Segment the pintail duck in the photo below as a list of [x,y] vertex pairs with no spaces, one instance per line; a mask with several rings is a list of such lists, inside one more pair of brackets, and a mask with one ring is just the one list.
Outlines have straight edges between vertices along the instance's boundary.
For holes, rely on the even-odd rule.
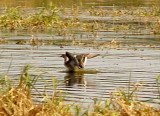
[[86,64],[87,60],[87,59],[91,59],[92,58],[101,55],[99,54],[92,54],[94,53],[88,54],[82,54],[76,55],[69,52],[65,52],[67,53],[61,55],[62,58],[63,56],[64,60],[64,65],[71,71],[75,71],[73,70],[84,68]]

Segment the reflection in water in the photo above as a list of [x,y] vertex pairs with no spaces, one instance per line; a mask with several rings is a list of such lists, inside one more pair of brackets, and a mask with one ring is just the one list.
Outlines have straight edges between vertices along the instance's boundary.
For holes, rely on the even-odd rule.
[[72,85],[76,84],[80,86],[84,85],[82,86],[84,86],[85,82],[84,78],[84,74],[82,73],[78,73],[70,72],[69,74],[68,72],[64,78],[66,85],[67,86],[74,86]]

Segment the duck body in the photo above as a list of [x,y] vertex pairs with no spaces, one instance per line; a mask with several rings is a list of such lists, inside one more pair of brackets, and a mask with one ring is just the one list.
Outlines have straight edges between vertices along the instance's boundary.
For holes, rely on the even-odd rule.
[[66,52],[66,54],[62,54],[62,56],[64,59],[64,65],[71,71],[73,71],[79,68],[79,64],[77,59],[76,58],[72,53]]
[[80,54],[82,55],[77,55],[76,57],[77,59],[79,64],[79,68],[84,68],[87,62],[87,58],[88,59],[85,54]]
[[68,71],[73,71],[77,69],[80,69],[85,68],[86,62],[87,64],[87,59],[89,59],[97,56],[100,54],[82,54],[76,55],[69,52],[65,52],[67,53],[61,55],[62,58],[63,56],[64,60],[64,65],[70,70]]

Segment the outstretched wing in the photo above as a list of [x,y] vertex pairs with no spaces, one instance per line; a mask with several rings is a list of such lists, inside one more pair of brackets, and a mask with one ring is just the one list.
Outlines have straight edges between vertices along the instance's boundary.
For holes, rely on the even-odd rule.
[[79,66],[77,65],[79,64],[77,59],[72,53],[68,52],[66,52],[66,55],[69,59],[69,61],[73,62],[75,66]]
[[89,53],[91,54],[86,54],[86,56],[89,60],[90,59],[94,57],[99,56],[101,54]]

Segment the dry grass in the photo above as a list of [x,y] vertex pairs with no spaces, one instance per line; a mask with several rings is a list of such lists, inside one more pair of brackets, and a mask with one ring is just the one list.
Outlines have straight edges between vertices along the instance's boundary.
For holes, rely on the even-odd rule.
[[[126,91],[122,89],[118,89],[117,92],[111,93],[110,98],[106,99],[106,101],[98,101],[98,99],[94,99],[94,105],[90,107],[94,110],[85,109],[85,111],[81,111],[82,107],[73,104],[69,104],[65,103],[63,97],[62,99],[62,94],[60,91],[56,91],[56,87],[53,93],[52,98],[50,98],[46,95],[43,99],[44,102],[39,105],[34,104],[34,103],[31,98],[30,94],[31,84],[34,83],[28,71],[30,67],[26,66],[22,71],[22,73],[20,79],[20,83],[18,87],[9,87],[3,91],[0,92],[0,116],[53,116],[72,116],[74,115],[79,116],[83,115],[84,116],[133,116],[159,116],[160,114],[160,109],[147,104],[147,103],[139,101],[138,100],[136,96],[136,92],[140,88],[141,84],[135,84],[132,89],[128,88],[129,91],[126,92]],[[160,77],[159,75],[156,80],[157,81],[157,85],[158,87]],[[53,78],[53,85],[55,88],[55,82]]]
[[29,96],[28,97],[28,93],[24,90],[22,88],[18,88],[12,87],[10,90],[5,93],[1,94],[0,101],[0,115],[11,115],[15,116],[22,115],[27,115],[29,114],[29,110],[33,107],[33,103]]
[[20,87],[12,87],[10,90],[5,93],[1,94],[0,101],[0,115],[3,116],[22,116],[43,116],[41,115],[46,116],[54,115],[57,116],[57,115],[64,116],[72,116],[72,113],[70,111],[70,105],[67,105],[60,101],[56,103],[55,103],[54,99],[46,99],[47,102],[42,104],[43,105],[34,105],[33,101],[32,100],[29,95],[29,93],[22,88]]
[[[53,95],[54,97],[51,99],[46,98],[44,103],[40,105],[35,105],[31,98],[30,97],[27,91],[20,87],[12,87],[10,90],[2,94],[1,92],[0,101],[0,115],[3,116],[11,116],[9,115],[16,116],[73,116],[73,114],[74,114],[72,110],[73,106],[70,104],[65,104],[62,99],[58,99]],[[160,114],[160,110],[153,107],[142,102],[132,100],[129,104],[123,97],[124,96],[119,94],[115,95],[114,93],[113,97],[109,100],[99,102],[94,105],[94,110],[91,112],[89,112],[82,115],[97,116],[109,115],[126,116],[159,116]]]
[[136,100],[135,101],[135,96],[132,96],[132,98],[126,98],[129,96],[123,91],[125,90],[118,90],[118,92],[116,93],[112,93],[110,99],[108,99],[105,101],[96,102],[95,107],[94,105],[94,110],[91,114],[91,115],[100,116],[106,115],[108,116],[112,115],[121,116],[159,116],[160,114],[160,109],[147,104],[147,103]]
[[[10,87],[12,88],[8,91],[1,93],[0,100],[0,115],[3,116],[11,116],[9,115],[16,116],[73,116],[76,111],[73,111],[73,105],[71,104],[65,104],[61,98],[57,98],[55,92],[51,100],[50,98],[44,97],[44,103],[40,105],[35,105],[30,96],[28,92],[24,88],[20,87]],[[103,116],[103,115],[107,116],[111,115],[124,116],[159,116],[160,114],[160,109],[157,109],[143,102],[132,100],[128,101],[128,99],[125,99],[124,94],[121,90],[119,92],[115,94],[115,93],[111,95],[111,98],[104,101],[96,102],[96,99],[95,102],[94,109],[93,111],[82,114],[82,115],[95,116]],[[78,115],[81,113],[77,114]]]
[[[55,91],[53,94],[52,98],[50,98],[46,95],[43,99],[44,102],[42,103],[38,103],[41,105],[36,105],[31,98],[30,92],[32,87],[34,86],[33,84],[37,81],[35,77],[31,76],[28,71],[30,68],[30,66],[25,66],[20,77],[20,81],[18,86],[16,87],[12,87],[7,85],[11,83],[7,83],[9,82],[4,83],[5,80],[1,77],[0,81],[3,86],[2,91],[0,91],[0,116],[41,116],[52,116],[50,115],[57,116],[72,116],[71,107],[71,105],[69,104],[65,104],[63,101],[62,96],[58,97],[61,92],[59,91]],[[9,81],[8,79],[7,81]]]

